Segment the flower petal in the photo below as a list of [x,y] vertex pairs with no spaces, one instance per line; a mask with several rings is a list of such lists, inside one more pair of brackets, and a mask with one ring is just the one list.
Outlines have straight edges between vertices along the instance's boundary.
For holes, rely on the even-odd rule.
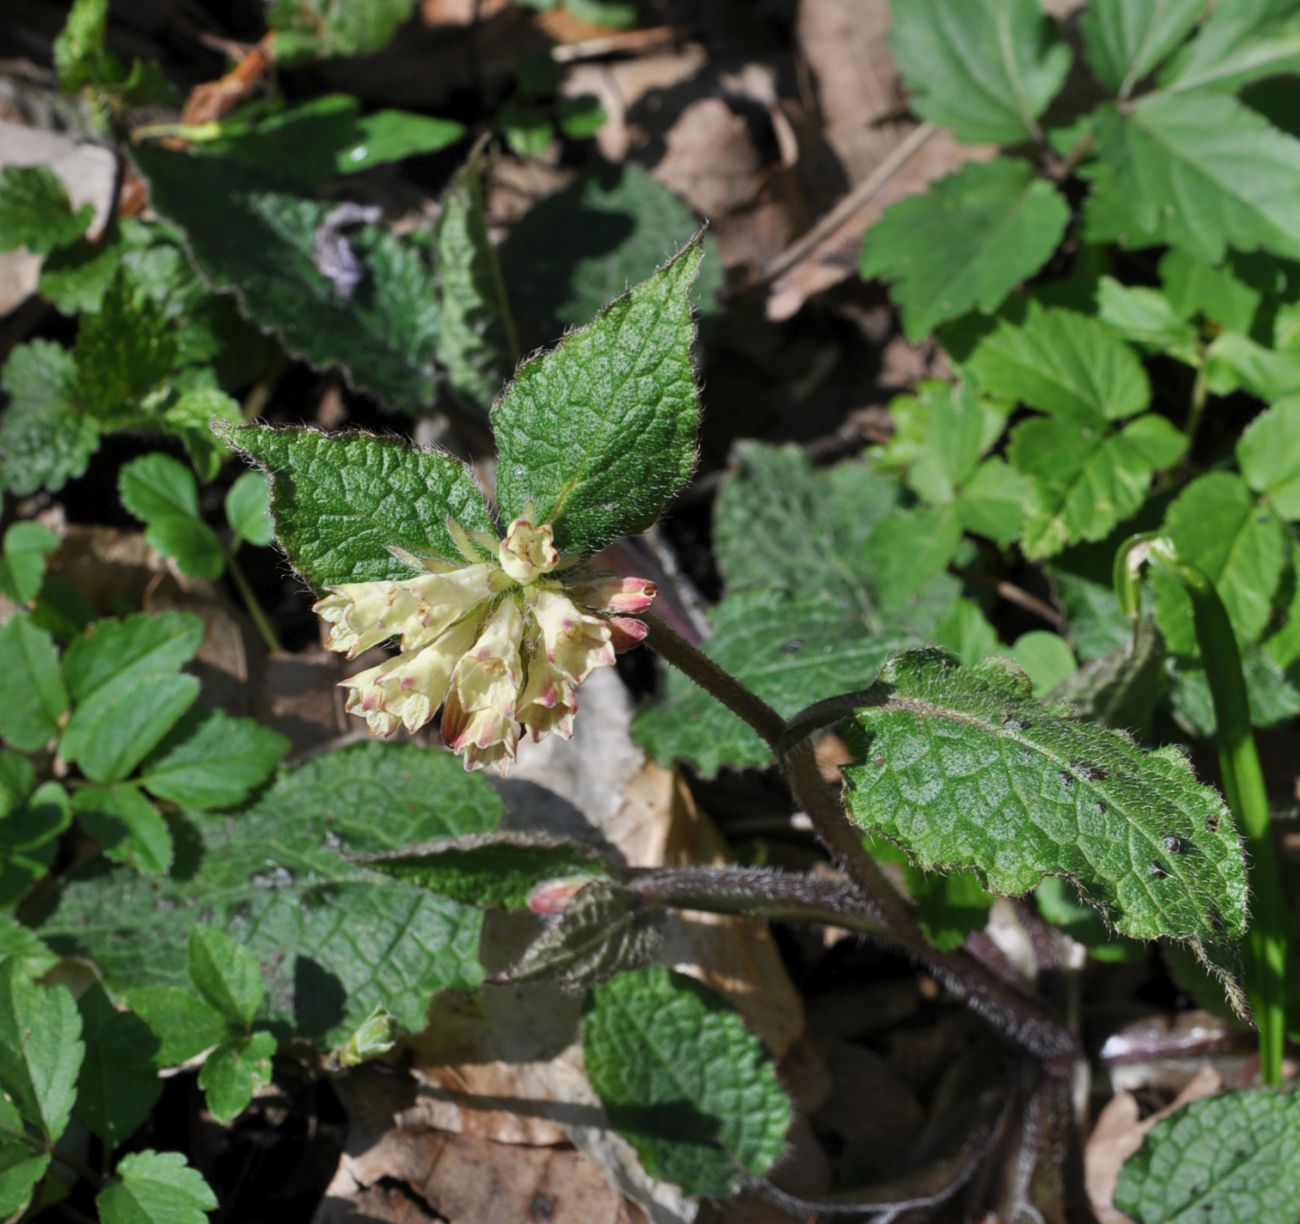
[[553,542],[553,531],[549,525],[535,526],[527,519],[518,518],[511,523],[499,548],[499,563],[508,576],[520,585],[527,585],[556,567],[560,559]]

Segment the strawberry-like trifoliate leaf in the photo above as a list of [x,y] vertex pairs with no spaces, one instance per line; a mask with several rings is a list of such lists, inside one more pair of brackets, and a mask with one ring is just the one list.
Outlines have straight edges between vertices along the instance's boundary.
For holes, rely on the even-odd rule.
[[192,577],[217,579],[225,569],[225,555],[219,537],[201,517],[197,482],[190,468],[170,455],[155,452],[138,458],[123,467],[119,475],[119,496],[127,510],[146,524],[146,541],[165,556],[173,558],[184,573]]
[[118,1163],[114,1176],[97,1195],[96,1204],[102,1224],[206,1224],[210,1213],[218,1208],[217,1198],[200,1173],[190,1167],[181,1153],[146,1150],[126,1156]]
[[8,694],[0,707],[0,737],[16,748],[31,752],[40,749],[57,733],[60,720],[68,706],[68,696],[60,674],[58,653],[51,635],[36,623],[31,613],[22,611],[0,626],[0,668],[5,676]]
[[918,342],[940,323],[976,309],[986,314],[996,311],[1016,285],[1038,272],[1056,249],[1069,220],[1069,206],[1055,186],[1036,176],[1029,162],[1000,157],[989,163],[972,164],[938,182],[927,193],[914,195],[891,206],[866,236],[862,267],[864,277],[879,277],[890,283],[909,338]]
[[1125,110],[1102,110],[1094,125],[1097,159],[1080,171],[1094,184],[1085,209],[1086,238],[1093,243],[1117,242],[1130,249],[1169,244],[1213,264],[1230,248],[1242,251],[1262,250],[1289,258],[1300,257],[1300,204],[1291,188],[1300,167],[1300,141],[1278,129],[1232,96],[1201,91],[1170,95],[1152,94]]
[[881,675],[888,692],[882,704],[857,711],[866,740],[863,762],[845,769],[847,810],[864,829],[896,842],[924,869],[973,868],[992,893],[1021,895],[1049,875],[1070,876],[1119,933],[1147,939],[1165,936],[1188,942],[1219,976],[1237,1005],[1234,946],[1245,930],[1247,886],[1243,854],[1227,804],[1213,788],[1198,783],[1186,758],[1174,747],[1144,753],[1124,734],[1070,719],[1030,699],[1027,676],[997,659],[965,670],[941,652],[923,650],[901,655]]
[[889,45],[912,93],[911,107],[925,118],[953,130],[960,141],[1014,145],[1036,136],[1037,120],[1063,84],[1071,62],[1071,51],[1057,38],[1053,22],[1044,13],[1038,0],[911,0],[896,7]]
[[1110,92],[1127,97],[1135,85],[1157,68],[1179,45],[1196,25],[1205,8],[1203,0],[1093,0],[1080,20],[1087,63]]
[[330,436],[308,428],[275,429],[255,426],[218,430],[230,445],[260,464],[272,482],[272,512],[279,541],[296,569],[318,590],[333,584],[388,580],[409,576],[411,568],[388,551],[394,545],[418,556],[433,554],[456,560],[461,555],[447,525],[451,518],[467,531],[493,531],[487,505],[470,468],[453,457],[419,449],[399,440],[352,433]]
[[199,1075],[199,1085],[202,1089],[209,1109],[217,1120],[223,1123],[231,1122],[248,1107],[255,1092],[270,1082],[272,1071],[271,1059],[277,1047],[275,1036],[266,1030],[245,1035],[232,1035],[218,1045],[208,1056]]
[[1199,89],[1234,92],[1248,82],[1295,72],[1300,63],[1300,14],[1285,0],[1246,0],[1242,3],[1217,6],[1198,34],[1167,67],[1160,77],[1161,92],[1173,93]]
[[747,1175],[762,1176],[781,1155],[792,1110],[775,1072],[771,1056],[728,1005],[696,981],[658,966],[622,973],[594,989],[583,1023],[583,1043],[588,1073],[614,1128],[632,1143],[648,1173],[679,1183],[689,1194],[729,1198]]
[[523,363],[490,417],[498,448],[498,502],[504,522],[522,517],[553,525],[555,545],[564,553],[592,554],[613,540],[647,529],[694,472],[699,407],[691,353],[694,334],[689,291],[698,271],[702,248],[698,238],[651,277],[608,305],[590,325],[565,337],[555,349]]
[[1209,1220],[1233,1224],[1292,1224],[1300,1196],[1300,1094],[1259,1089],[1233,1092],[1195,1101],[1156,1123],[1138,1152],[1123,1166],[1115,1193],[1115,1205],[1139,1224],[1189,1224]]

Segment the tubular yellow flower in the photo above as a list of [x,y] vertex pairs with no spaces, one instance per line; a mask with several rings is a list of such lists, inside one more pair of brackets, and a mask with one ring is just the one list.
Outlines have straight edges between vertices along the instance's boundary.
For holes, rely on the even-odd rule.
[[372,734],[388,736],[401,727],[412,733],[428,723],[442,706],[442,738],[472,770],[491,765],[505,773],[513,759],[525,728],[536,742],[552,731],[570,738],[578,705],[575,688],[597,667],[612,665],[616,654],[645,638],[645,625],[626,614],[645,611],[657,593],[652,582],[634,578],[582,579],[568,587],[552,574],[563,564],[550,526],[521,518],[514,520],[489,561],[493,541],[449,525],[467,564],[422,560],[395,549],[395,555],[426,572],[396,581],[344,584],[333,587],[314,607],[330,627],[326,646],[351,658],[386,640],[398,639],[401,653],[342,682],[350,690],[346,709],[365,717]]

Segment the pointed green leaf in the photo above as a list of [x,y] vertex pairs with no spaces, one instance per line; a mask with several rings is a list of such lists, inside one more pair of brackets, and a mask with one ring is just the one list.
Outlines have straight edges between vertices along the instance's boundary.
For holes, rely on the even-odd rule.
[[[1225,472],[1211,472],[1190,483],[1169,508],[1164,529],[1177,548],[1180,559],[1196,566],[1213,582],[1241,642],[1255,641],[1269,621],[1274,593],[1278,588],[1287,558],[1283,526],[1271,509],[1258,503],[1240,476]],[[1198,655],[1190,601],[1179,583],[1158,575],[1153,578],[1158,623],[1173,654]]]
[[247,427],[221,432],[231,445],[258,463],[272,480],[272,509],[279,541],[297,570],[319,591],[328,585],[409,577],[410,568],[391,554],[390,545],[414,554],[459,558],[459,552],[446,524],[452,518],[468,531],[493,531],[485,501],[469,466],[448,455],[421,450],[399,440],[354,433],[330,436],[307,428],[278,429]]
[[1205,0],[1093,0],[1080,22],[1088,64],[1107,88],[1122,97],[1128,97],[1134,86],[1154,71],[1183,41],[1194,28],[1205,9]]
[[215,1046],[226,1036],[229,1026],[221,1014],[212,1008],[188,985],[184,988],[168,986],[142,987],[129,992],[127,1000],[132,1011],[147,1027],[150,1037],[149,1047],[153,1066],[159,1068],[176,1066]]
[[100,842],[106,855],[114,861],[128,864],[145,873],[161,874],[170,868],[173,856],[173,840],[166,822],[154,806],[133,785],[120,784],[111,786],[89,786],[77,791],[73,801],[73,808],[86,833]]
[[1038,135],[1037,120],[1063,84],[1071,62],[1070,50],[1058,40],[1054,24],[1043,12],[1039,0],[911,0],[897,6],[889,44],[912,94],[911,107],[923,117],[953,130],[960,141],[1015,145]]
[[4,1096],[0,1095],[0,1211],[5,1219],[19,1218],[28,1206],[34,1189],[44,1176],[51,1161],[50,1154],[19,1139],[6,1136],[23,1134],[23,1121],[17,1110]]
[[146,1121],[163,1088],[154,1071],[151,1055],[157,1044],[144,1022],[131,1012],[118,1010],[101,984],[95,983],[77,999],[87,1053],[78,1078],[76,1109],[78,1118],[112,1150],[128,1138]]
[[7,696],[0,703],[0,736],[13,746],[28,751],[38,751],[58,732],[59,722],[68,705],[68,696],[60,675],[58,653],[50,635],[35,624],[30,613],[20,612],[0,626],[0,674],[4,674]]
[[146,541],[163,554],[176,560],[182,572],[192,577],[217,579],[225,569],[225,555],[216,533],[200,518],[197,484],[191,470],[174,458],[159,451],[136,459],[123,467],[119,475],[119,494],[126,509],[146,524]]
[[189,1167],[182,1153],[147,1151],[127,1155],[118,1163],[114,1177],[95,1198],[102,1224],[206,1224],[209,1213],[218,1208],[217,1199],[200,1173]]
[[532,515],[538,522],[555,524],[555,542],[560,551],[592,554],[615,539],[647,529],[694,472],[699,408],[691,354],[694,332],[689,296],[702,254],[698,239],[644,282],[610,304],[589,326],[566,336],[554,350],[524,362],[490,418],[498,447],[498,500],[503,520]]
[[1187,437],[1166,419],[1149,413],[1130,421],[1118,432],[1108,432],[1100,422],[1080,424],[1068,419],[1034,418],[1021,423],[1013,433],[1009,455],[1016,468],[1035,480],[1026,510],[1022,541],[1027,556],[1034,558],[1053,556],[1071,542],[1102,540],[1121,522],[1138,510],[1148,495],[1153,475],[1177,462],[1187,448]]
[[11,525],[5,532],[3,542],[3,554],[0,558],[0,593],[15,603],[26,604],[35,599],[40,592],[46,569],[46,556],[60,548],[60,536],[41,524],[34,522],[19,522]]
[[61,986],[46,988],[27,979],[17,961],[0,961],[0,1095],[16,1109],[26,1133],[48,1145],[58,1142],[68,1123],[75,1099],[77,1078],[85,1052],[77,1006],[70,991]]
[[243,540],[260,547],[270,546],[275,540],[274,524],[271,514],[271,493],[269,480],[260,472],[245,472],[236,479],[227,494],[225,501],[225,512],[236,541]]
[[87,203],[74,213],[63,182],[46,165],[21,166],[9,165],[0,174],[0,251],[8,251],[24,245],[33,253],[42,254],[77,241],[90,223],[94,209]]
[[1170,244],[1213,264],[1230,248],[1243,251],[1263,250],[1291,258],[1300,257],[1300,201],[1292,189],[1300,164],[1300,142],[1280,131],[1232,96],[1204,92],[1146,97],[1124,113],[1107,109],[1098,116],[1095,128],[1097,160],[1081,170],[1094,184],[1085,211],[1086,238],[1091,242],[1118,242],[1127,249]]
[[940,323],[976,310],[988,315],[998,309],[1016,285],[1038,272],[1057,248],[1069,220],[1069,206],[1054,185],[1036,176],[1029,162],[1000,157],[991,162],[972,164],[934,184],[928,191],[894,203],[867,233],[862,264],[863,277],[879,277],[890,283],[909,340],[920,341]]
[[782,1155],[792,1107],[775,1074],[771,1057],[734,1011],[698,982],[658,966],[618,975],[595,989],[583,1020],[583,1044],[588,1073],[614,1128],[632,1143],[648,1173],[680,1184],[690,1194],[727,1198],[739,1188],[746,1176],[762,1176]]
[[221,931],[208,926],[198,925],[190,931],[188,950],[189,976],[195,987],[209,1005],[221,1014],[232,1027],[249,1027],[256,1015],[265,992],[265,985],[258,960],[250,951]]
[[1233,989],[1233,948],[1245,929],[1247,889],[1244,859],[1231,814],[1218,792],[1197,782],[1189,762],[1176,747],[1144,753],[1122,734],[1062,717],[1030,699],[1026,676],[997,659],[966,670],[938,651],[915,651],[892,661],[881,678],[893,690],[885,704],[857,712],[867,742],[864,762],[844,769],[848,811],[862,827],[902,845],[920,868],[972,868],[993,892],[1013,896],[1027,891],[1048,875],[1070,875],[1118,932],[1140,938],[1171,937],[1189,942]]
[[209,1054],[199,1075],[199,1086],[204,1092],[209,1110],[219,1122],[230,1123],[247,1108],[255,1091],[270,1082],[272,1071],[271,1059],[276,1049],[276,1040],[270,1032],[260,1031],[250,1035],[228,1038]]
[[1300,396],[1279,401],[1250,423],[1237,442],[1236,453],[1243,477],[1252,489],[1268,498],[1269,504],[1286,521],[1300,521]]
[[182,806],[203,810],[234,808],[246,800],[251,793],[265,782],[292,746],[284,736],[249,719],[233,717],[220,710],[207,710],[184,716],[141,766],[140,783],[154,795]]
[[1218,5],[1197,36],[1160,76],[1160,87],[1167,94],[1199,89],[1235,92],[1251,81],[1295,73],[1300,66],[1300,15],[1289,0],[1237,0],[1233,3]]
[[1027,502],[1031,494],[1031,483],[1003,460],[995,457],[987,460],[978,468],[960,494],[955,507],[959,521],[967,531],[984,536],[1005,547],[1020,535]]
[[1123,420],[1148,408],[1151,396],[1150,384],[1137,354],[1105,325],[1093,318],[1060,308],[1044,308],[1031,301],[1025,310],[1012,310],[984,329],[963,328],[947,338],[952,353],[985,392],[1057,415],[1079,419]]
[[1290,1092],[1259,1089],[1231,1092],[1192,1102],[1156,1123],[1138,1152],[1123,1166],[1115,1192],[1115,1205],[1140,1224],[1189,1224],[1212,1220],[1232,1224],[1291,1224],[1300,1195],[1300,1096]]

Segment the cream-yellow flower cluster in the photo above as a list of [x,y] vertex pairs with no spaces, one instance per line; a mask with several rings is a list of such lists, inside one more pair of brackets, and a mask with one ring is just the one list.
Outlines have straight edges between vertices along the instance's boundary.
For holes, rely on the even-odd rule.
[[594,579],[567,586],[552,574],[562,565],[550,527],[519,518],[510,524],[504,540],[487,542],[496,550],[495,560],[485,560],[485,540],[472,541],[457,530],[466,565],[403,557],[426,571],[413,578],[337,585],[314,608],[330,626],[327,646],[352,658],[387,639],[399,639],[401,653],[342,682],[350,691],[346,709],[365,716],[372,734],[390,736],[402,725],[411,733],[428,723],[442,706],[442,737],[471,770],[494,764],[503,774],[513,760],[524,729],[537,741],[552,731],[570,738],[578,705],[575,690],[597,667],[613,665],[616,653],[638,644],[646,635],[646,624],[628,615],[646,610],[657,593],[652,582],[633,578]]

